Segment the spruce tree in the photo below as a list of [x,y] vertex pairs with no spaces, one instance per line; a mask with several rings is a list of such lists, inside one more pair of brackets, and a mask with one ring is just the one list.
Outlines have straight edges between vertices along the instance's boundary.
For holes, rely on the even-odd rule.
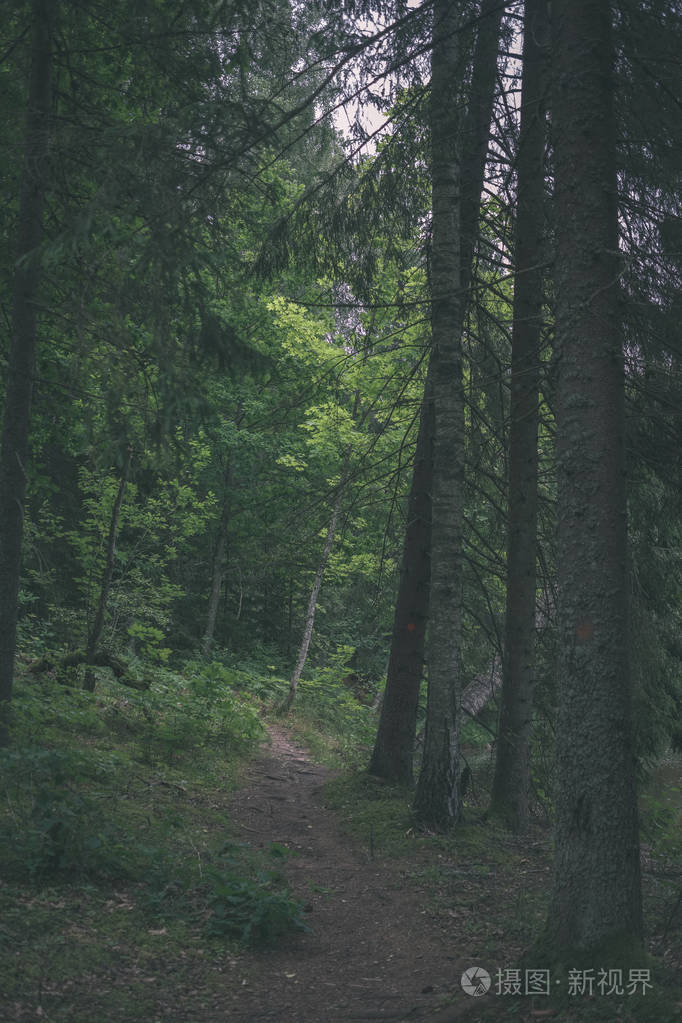
[[610,7],[586,0],[561,0],[553,5],[552,57],[554,72],[552,119],[555,164],[556,296],[556,339],[559,370],[557,405],[559,623],[556,827],[553,893],[545,937],[551,954],[562,960],[576,952],[599,951],[601,964],[619,965],[641,951],[642,921],[637,809],[628,648],[628,567],[624,441],[624,388],[618,242],[616,150],[613,86],[614,54]]

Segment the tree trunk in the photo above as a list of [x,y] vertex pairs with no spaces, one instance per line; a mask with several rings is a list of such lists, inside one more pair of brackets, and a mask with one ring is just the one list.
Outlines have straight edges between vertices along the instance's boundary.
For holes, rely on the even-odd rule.
[[225,491],[216,547],[213,560],[211,587],[205,629],[201,644],[201,653],[207,657],[210,653],[213,643],[214,633],[221,592],[225,574],[225,564],[230,516],[229,512],[230,502],[230,495],[233,478],[232,460],[229,460],[225,477]]
[[[433,474],[433,361],[429,367],[422,406],[415,464],[408,504],[408,523],[402,559],[386,685],[378,731],[369,771],[393,783],[409,785],[413,779],[413,760],[419,692],[423,674],[425,639],[429,613],[431,550],[431,497]],[[496,0],[483,0],[474,54],[472,86],[462,143],[462,179],[460,247],[460,287],[465,291],[470,284],[493,101],[500,27],[503,8]],[[463,306],[460,310],[460,331],[463,318]]]
[[528,822],[530,777],[529,745],[531,725],[534,677],[536,587],[537,480],[538,466],[537,434],[543,287],[542,252],[544,215],[545,87],[544,56],[547,34],[546,0],[526,0],[524,18],[523,69],[520,136],[518,155],[518,186],[511,368],[509,514],[507,544],[507,582],[502,701],[490,811],[502,818],[513,831],[522,831]]
[[481,199],[490,134],[490,129],[497,74],[497,62],[501,22],[505,6],[497,0],[482,0],[473,60],[471,86],[466,116],[463,128],[461,173],[461,213],[460,234],[461,256],[460,285],[464,293],[470,286],[473,274],[473,256],[478,233]]
[[642,923],[638,829],[629,668],[626,497],[624,454],[624,389],[619,282],[617,191],[612,65],[614,60],[610,6],[587,0],[555,0],[553,7],[553,133],[555,150],[556,276],[556,331],[559,371],[557,403],[559,613],[559,705],[557,725],[557,779],[554,883],[544,945],[556,959],[568,961],[576,951],[590,954],[589,962],[621,967],[641,955]]
[[430,382],[433,373],[430,364],[421,411],[412,481],[408,503],[407,525],[402,558],[400,580],[395,610],[386,685],[375,744],[369,767],[369,772],[396,784],[407,785],[413,784],[413,761],[419,694],[424,667],[425,637],[429,611],[431,536],[431,491],[433,471],[433,403]]
[[[32,390],[36,351],[37,304],[41,273],[39,250],[43,234],[43,210],[48,177],[49,122],[52,93],[52,36],[55,5],[52,0],[34,0],[32,7],[31,69],[25,131],[24,156],[18,222],[18,233],[13,286],[12,327],[0,457],[0,709],[10,702],[13,685],[20,574]],[[7,742],[8,736],[4,725],[0,721],[0,746]]]
[[201,643],[201,652],[207,658],[212,650],[219,601],[225,574],[225,559],[227,548],[227,535],[229,520],[227,513],[227,502],[225,502],[219,525],[217,542],[214,554],[208,607],[207,611],[205,631]]
[[419,824],[445,831],[457,820],[460,812],[458,782],[462,588],[462,542],[464,455],[464,401],[462,367],[461,326],[459,199],[460,181],[460,134],[458,85],[460,68],[459,33],[460,10],[448,0],[436,0],[434,7],[431,96],[432,251],[431,262],[431,319],[434,360],[434,404],[435,420],[430,617],[429,672],[425,742],[422,766],[415,796],[414,813]]
[[[118,529],[118,521],[128,479],[132,457],[132,447],[129,446],[119,487],[112,511],[109,530],[105,563],[103,571],[100,593],[96,615],[88,636],[86,648],[86,661],[90,665],[95,664],[95,657],[101,636],[104,623],[113,571],[115,554],[115,547]],[[84,687],[87,691],[94,691],[95,685],[94,671],[87,671],[85,676]]]
[[137,690],[145,690],[149,688],[151,683],[145,679],[141,680],[135,677],[128,664],[119,657],[105,650],[99,649],[89,659],[85,650],[75,650],[59,657],[52,654],[46,654],[28,665],[27,670],[33,674],[78,666],[82,664],[110,668],[118,681],[122,684]]
[[315,577],[309,600],[305,623],[296,665],[290,681],[289,692],[283,708],[285,713],[290,710],[295,699],[298,685],[307,657],[313,630],[318,598],[324,574],[335,536],[339,516],[343,499],[348,460],[347,455],[336,497],[332,515],[328,528],[322,556]]

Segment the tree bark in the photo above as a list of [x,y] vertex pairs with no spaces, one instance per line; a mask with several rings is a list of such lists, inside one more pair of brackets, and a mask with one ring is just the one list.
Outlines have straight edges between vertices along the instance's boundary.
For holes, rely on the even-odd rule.
[[[408,504],[408,519],[395,612],[387,679],[377,736],[369,768],[370,772],[397,784],[411,785],[413,781],[413,761],[419,693],[423,674],[426,631],[429,617],[431,552],[431,496],[433,476],[433,360],[429,365],[422,407],[414,470]],[[483,0],[474,53],[471,94],[466,116],[462,145],[460,260],[460,286],[464,292],[471,283],[473,257],[487,152],[497,66],[497,53],[503,7],[495,0]],[[460,307],[460,331],[464,311]]]
[[225,559],[227,548],[227,535],[229,520],[227,513],[227,501],[225,501],[219,525],[217,542],[214,554],[205,631],[201,643],[201,651],[204,656],[208,657],[212,648],[213,644],[217,614],[223,582],[225,575]]
[[140,680],[133,675],[128,664],[119,657],[105,650],[99,649],[88,659],[87,652],[81,649],[72,651],[59,657],[49,654],[44,655],[27,666],[27,670],[32,674],[39,674],[57,669],[61,669],[78,666],[82,664],[110,668],[118,681],[122,684],[137,690],[146,690],[150,688],[150,682],[146,680]]
[[460,234],[461,256],[460,285],[464,293],[470,287],[473,275],[473,256],[478,233],[481,199],[490,134],[490,129],[497,74],[497,62],[501,24],[504,7],[498,0],[482,0],[473,60],[471,86],[463,130],[461,174],[461,215]]
[[431,491],[433,471],[433,438],[434,426],[430,363],[421,411],[412,481],[408,502],[407,525],[402,556],[400,580],[395,610],[386,685],[375,744],[369,767],[369,772],[395,784],[413,785],[413,762],[419,694],[424,667],[425,640],[429,609],[431,538]]
[[[0,708],[9,703],[12,695],[18,611],[18,603],[32,392],[36,353],[37,304],[41,275],[39,250],[43,235],[43,208],[48,179],[49,120],[52,97],[52,41],[55,4],[52,0],[34,0],[32,7],[31,69],[25,131],[24,157],[18,221],[18,234],[13,286],[12,326],[0,458]],[[8,735],[5,726],[0,721],[0,745],[7,743]]]
[[520,137],[517,162],[518,182],[511,368],[509,511],[507,543],[507,583],[501,720],[497,739],[495,768],[490,810],[517,833],[526,827],[529,813],[530,759],[529,752],[534,680],[536,590],[536,553],[538,456],[537,441],[543,285],[542,254],[544,215],[545,89],[544,55],[547,38],[546,0],[526,0],[524,16],[523,68]]
[[230,495],[233,478],[233,463],[229,460],[225,477],[225,492],[218,532],[217,542],[213,560],[211,584],[205,630],[201,644],[201,653],[207,657],[210,653],[213,643],[215,627],[221,592],[225,575],[225,564],[230,516]]
[[553,132],[555,151],[556,279],[556,332],[559,372],[557,402],[559,621],[559,686],[555,858],[553,890],[544,944],[554,957],[568,962],[576,951],[590,953],[590,962],[621,966],[641,955],[642,914],[629,663],[626,498],[624,454],[624,385],[619,278],[615,125],[613,102],[613,49],[610,5],[586,0],[555,0],[553,7]]
[[460,804],[458,785],[461,665],[463,483],[464,479],[464,404],[461,337],[460,246],[460,121],[458,109],[458,72],[460,68],[459,10],[448,0],[436,0],[434,7],[431,94],[432,249],[431,262],[431,320],[434,360],[434,405],[435,419],[430,616],[429,679],[424,754],[414,802],[414,815],[419,824],[438,830],[447,830],[459,818]]
[[[103,573],[97,610],[94,621],[88,635],[86,650],[86,660],[89,665],[95,664],[95,657],[103,629],[114,565],[116,539],[118,531],[118,522],[129,475],[132,457],[132,449],[129,445],[117,495],[112,511],[109,530],[105,563]],[[95,677],[93,671],[86,671],[84,683],[84,688],[89,691],[94,691],[95,685]]]
[[302,672],[305,665],[310,644],[313,630],[318,598],[326,567],[335,537],[337,525],[343,499],[348,460],[348,455],[346,461],[337,493],[331,519],[328,528],[323,552],[316,573],[308,604],[307,613],[296,665],[290,681],[289,691],[283,709],[286,714],[293,705]]

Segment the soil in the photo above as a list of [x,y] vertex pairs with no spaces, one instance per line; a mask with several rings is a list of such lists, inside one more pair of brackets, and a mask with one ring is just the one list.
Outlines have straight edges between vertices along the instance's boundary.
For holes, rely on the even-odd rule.
[[437,1023],[479,1017],[480,1001],[463,994],[460,981],[463,970],[474,965],[466,955],[465,938],[459,947],[453,937],[453,920],[443,924],[424,908],[425,901],[399,861],[379,861],[341,832],[335,816],[324,804],[323,784],[333,773],[317,764],[279,727],[270,725],[271,745],[263,757],[252,764],[246,783],[233,800],[233,817],[244,837],[253,847],[266,847],[274,840],[296,852],[285,867],[291,891],[305,902],[310,931],[294,935],[274,949],[246,953],[232,961],[225,1016],[231,1021],[275,1020],[284,1023],[334,1023],[339,1020],[428,1020]]
[[[480,798],[473,789],[466,822],[455,841],[415,835],[393,847],[381,829],[381,797],[377,804],[378,841],[345,833],[353,807],[336,812],[325,805],[333,772],[316,764],[280,725],[269,725],[270,742],[249,765],[242,787],[227,797],[221,788],[188,793],[183,785],[176,786],[184,808],[196,811],[190,823],[209,837],[271,851],[271,842],[291,851],[284,863],[266,858],[285,873],[291,893],[304,903],[309,930],[288,935],[272,947],[238,951],[236,943],[206,935],[210,912],[204,899],[184,898],[182,886],[164,888],[161,901],[141,883],[102,888],[87,884],[23,891],[0,881],[0,942],[7,992],[0,979],[0,1022],[109,1023],[330,1023],[366,1020],[472,1023],[599,1020],[603,1023],[672,1023],[682,1009],[676,986],[680,968],[675,875],[670,862],[644,862],[650,951],[656,956],[655,991],[640,999],[577,998],[558,1009],[548,997],[501,997],[496,994],[498,971],[513,972],[545,916],[552,864],[548,829],[537,827],[521,838],[479,824]],[[466,994],[460,985],[463,971],[481,965],[494,975],[490,993],[479,998]],[[371,779],[363,779],[365,802],[359,805],[354,826],[371,818]]]

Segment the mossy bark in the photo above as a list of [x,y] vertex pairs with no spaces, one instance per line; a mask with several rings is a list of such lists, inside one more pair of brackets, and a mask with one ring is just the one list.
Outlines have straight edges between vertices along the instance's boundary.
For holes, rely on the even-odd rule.
[[610,7],[587,0],[555,0],[553,7],[553,134],[555,146],[556,297],[556,337],[559,373],[557,402],[559,622],[560,638],[557,738],[556,850],[552,899],[544,942],[555,959],[578,950],[638,949],[643,938],[637,812],[628,655],[627,543],[624,450],[624,382],[620,319],[617,202]]

